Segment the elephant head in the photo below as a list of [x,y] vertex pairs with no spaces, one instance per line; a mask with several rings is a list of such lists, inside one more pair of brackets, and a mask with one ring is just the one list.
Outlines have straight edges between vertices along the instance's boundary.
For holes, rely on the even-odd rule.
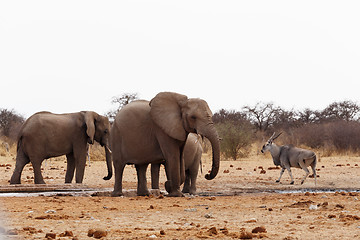
[[101,146],[105,148],[106,159],[108,171],[108,176],[104,177],[104,180],[109,180],[112,176],[111,150],[109,148],[109,139],[110,123],[107,117],[102,116],[96,113],[91,111],[84,112],[84,113],[86,128],[86,133],[88,137],[88,142],[89,144],[93,144],[95,139]]
[[212,113],[207,104],[206,101],[199,99],[187,98],[187,96],[170,92],[163,92],[158,94],[151,100],[150,105],[151,109],[150,114],[155,123],[166,133],[173,138],[182,141],[186,140],[188,133],[197,133],[209,139],[211,143],[213,152],[212,161],[212,169],[210,174],[206,174],[205,178],[209,180],[215,178],[219,170],[220,158],[220,147],[218,134],[212,120]]

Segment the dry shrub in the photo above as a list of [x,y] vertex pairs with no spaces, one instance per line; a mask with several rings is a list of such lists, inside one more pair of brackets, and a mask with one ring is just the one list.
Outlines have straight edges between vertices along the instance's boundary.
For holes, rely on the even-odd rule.
[[328,139],[331,144],[335,150],[339,153],[352,152],[356,152],[360,150],[360,123],[353,121],[348,122],[346,121],[339,121],[335,122],[327,124]]
[[221,139],[220,143],[222,155],[227,159],[231,159],[235,160],[238,158],[243,158],[247,157],[250,153],[251,145],[253,142],[253,129],[250,123],[245,121],[234,123],[236,122],[230,121],[220,123],[216,124],[216,127]]
[[318,124],[308,124],[301,127],[292,130],[291,133],[286,136],[282,137],[282,139],[287,138],[287,144],[291,143],[298,146],[302,146],[321,151],[323,156],[330,156],[336,154],[349,154],[358,152],[360,149],[360,123],[356,121],[351,121],[340,120],[336,121]]
[[93,161],[105,161],[106,159],[105,155],[105,151],[104,147],[101,147],[101,145],[97,143],[92,144],[94,145],[89,145],[90,160]]
[[294,130],[293,138],[293,143],[296,143],[296,145],[304,145],[309,147],[313,149],[318,149],[325,146],[327,137],[326,134],[326,127],[322,124],[308,124],[300,128]]

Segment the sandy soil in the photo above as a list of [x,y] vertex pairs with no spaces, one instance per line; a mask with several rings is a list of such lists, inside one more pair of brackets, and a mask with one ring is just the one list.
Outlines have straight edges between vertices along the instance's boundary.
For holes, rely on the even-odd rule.
[[[151,239],[155,238],[166,239],[258,239],[360,239],[360,192],[344,192],[339,189],[355,190],[360,189],[360,157],[332,157],[322,158],[318,165],[318,183],[315,187],[313,178],[308,178],[304,185],[299,185],[303,174],[301,169],[292,169],[296,185],[289,185],[290,179],[286,171],[283,176],[282,183],[274,183],[279,175],[279,169],[273,169],[270,154],[254,156],[236,161],[222,161],[220,171],[217,177],[211,181],[204,179],[205,172],[211,169],[211,163],[208,156],[204,154],[203,173],[198,176],[198,196],[187,196],[183,198],[169,198],[162,196],[139,197],[135,196],[114,198],[103,196],[95,196],[85,193],[80,196],[69,196],[63,193],[53,196],[30,196],[24,193],[21,198],[2,194],[0,201],[1,220],[3,225],[0,229],[6,239],[44,239],[46,235],[51,236],[56,235],[56,239],[92,239],[103,236],[102,239]],[[112,189],[114,180],[105,181],[101,178],[106,175],[106,162],[96,161],[86,168],[84,183],[80,188],[102,189],[106,194]],[[66,165],[65,161],[62,159],[49,161],[43,165],[43,174],[48,184],[63,185]],[[0,156],[0,185],[7,185],[15,165],[14,156]],[[137,184],[135,168],[127,166],[124,175],[124,189],[132,189],[133,194]],[[32,186],[33,181],[31,166],[29,164],[23,172],[22,181],[25,186]],[[338,192],[323,192],[313,193],[313,189],[322,190],[331,189]],[[161,184],[162,191],[165,177],[162,169]],[[88,237],[89,232],[96,231],[94,236]]]

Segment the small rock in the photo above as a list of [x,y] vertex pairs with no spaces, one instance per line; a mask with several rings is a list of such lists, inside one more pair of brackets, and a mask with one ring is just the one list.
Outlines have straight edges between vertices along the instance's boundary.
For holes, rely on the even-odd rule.
[[88,232],[87,236],[90,237],[92,237],[94,233],[96,230],[94,229],[89,229]]
[[260,172],[260,174],[266,174],[266,170],[262,169]]
[[212,218],[212,214],[211,213],[207,213],[203,216],[206,218]]
[[345,206],[341,204],[336,204],[336,206],[335,207],[343,209],[345,208]]
[[324,202],[320,205],[324,207],[325,207],[329,205],[329,203],[328,202]]
[[107,236],[107,232],[104,230],[97,229],[93,234],[93,237],[97,239],[99,239],[103,237],[106,237]]
[[230,233],[229,232],[227,228],[225,227],[223,228],[221,228],[220,231],[224,234],[226,235]]
[[217,227],[212,227],[207,231],[212,235],[217,235],[218,233],[217,229],[215,228]]
[[184,211],[189,212],[195,212],[198,210],[195,208],[190,208],[188,209],[184,209]]
[[317,210],[318,208],[318,206],[316,205],[311,204],[309,207],[309,210]]
[[72,231],[65,231],[65,232],[60,234],[59,236],[62,237],[73,237],[74,236]]
[[336,218],[336,215],[332,214],[329,214],[331,215],[328,215],[328,218],[332,219],[330,218]]
[[154,234],[152,235],[150,235],[149,238],[156,238],[158,237]]
[[253,223],[257,222],[256,218],[252,218],[246,221],[244,222],[249,223]]
[[242,230],[239,237],[241,239],[252,239],[253,238],[253,234],[244,230]]
[[160,230],[160,235],[165,235],[165,231],[164,230]]
[[257,227],[252,230],[252,233],[266,233],[267,232],[265,227],[261,226],[259,227]]
[[56,234],[54,233],[46,233],[45,238],[48,239],[56,239]]
[[44,212],[46,213],[56,213],[56,210],[48,210],[46,211]]
[[223,173],[229,173],[231,171],[227,170],[224,170]]

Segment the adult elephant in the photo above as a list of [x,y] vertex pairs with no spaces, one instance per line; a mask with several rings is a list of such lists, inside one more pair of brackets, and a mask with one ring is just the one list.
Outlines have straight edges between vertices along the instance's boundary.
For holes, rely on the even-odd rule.
[[76,183],[82,183],[84,174],[88,144],[92,144],[96,141],[105,148],[107,166],[108,168],[108,176],[104,177],[105,181],[112,177],[111,152],[108,147],[109,143],[109,138],[110,124],[108,118],[91,111],[65,114],[55,114],[48,112],[42,112],[36,113],[26,120],[20,131],[17,146],[16,166],[9,184],[21,184],[21,174],[24,167],[27,163],[31,162],[33,167],[35,184],[45,184],[41,171],[41,165],[44,159],[65,155],[67,158],[67,167],[65,179],[65,183],[71,183],[76,169],[76,175],[75,177]]
[[185,167],[181,157],[184,145],[188,135],[190,132],[197,133],[208,138],[212,144],[213,154],[213,162],[210,174],[206,174],[205,178],[209,180],[213,179],[218,173],[220,160],[220,154],[219,137],[212,121],[212,114],[206,102],[200,99],[188,99],[185,95],[169,92],[163,92],[156,95],[150,102],[142,100],[132,102],[120,110],[117,115],[111,130],[111,144],[113,152],[113,163],[115,171],[115,181],[114,190],[112,196],[122,196],[122,183],[123,171],[126,164],[135,164],[138,180],[137,195],[149,195],[146,179],[146,171],[149,163],[160,163],[165,159],[166,168],[168,179],[167,184],[171,190],[168,196],[178,197],[183,195],[180,190],[180,185],[184,182],[185,176]]
[[[199,170],[201,163],[201,158],[203,150],[200,142],[201,138],[198,134],[190,133],[187,138],[183,151],[183,156],[185,168],[185,180],[184,185],[182,191],[184,193],[188,193],[193,195],[196,194],[196,181]],[[151,179],[152,189],[159,189],[159,178],[160,164],[151,164]],[[170,186],[166,185],[166,189],[169,193],[171,190]]]

